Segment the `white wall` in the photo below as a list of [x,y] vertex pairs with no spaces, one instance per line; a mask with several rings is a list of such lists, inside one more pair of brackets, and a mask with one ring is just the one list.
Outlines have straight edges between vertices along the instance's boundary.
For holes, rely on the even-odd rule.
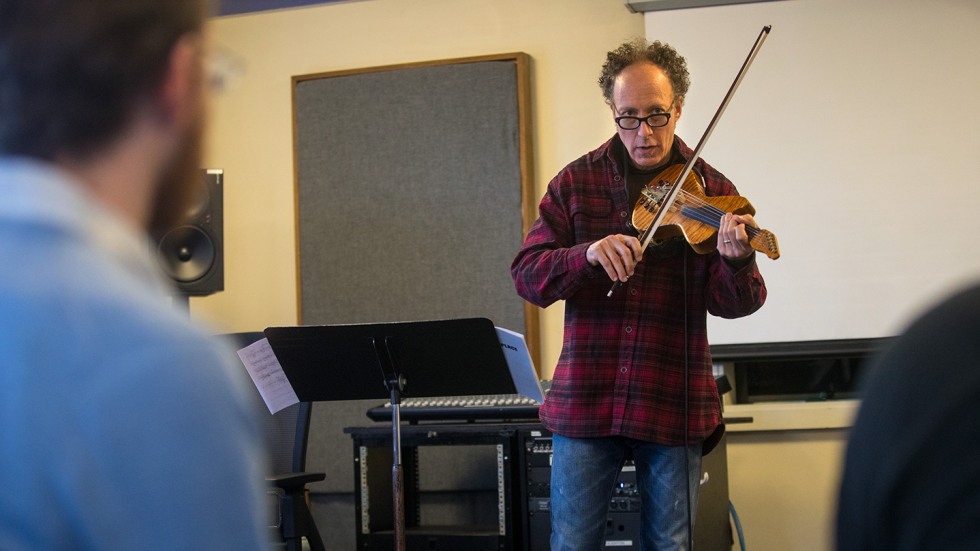
[[[614,129],[596,81],[606,51],[625,39],[643,35],[643,15],[629,13],[620,0],[366,0],[354,2],[217,18],[211,27],[215,44],[242,60],[245,72],[232,88],[215,98],[206,166],[225,168],[225,292],[191,300],[192,314],[217,324],[221,330],[236,331],[297,323],[296,271],[292,141],[291,76],[319,72],[520,51],[530,54],[532,61],[532,118],[537,197],[542,196],[547,182],[562,166],[606,140]],[[542,313],[542,374],[549,375],[558,359],[562,331],[562,305],[555,305]],[[398,105],[378,106],[378,116]]]
[[[975,242],[980,220],[972,211],[980,202],[980,189],[973,165],[980,146],[980,107],[975,98],[980,87],[980,66],[970,57],[980,49],[980,4],[972,0],[789,0],[728,6],[646,13],[646,37],[671,43],[688,58],[693,83],[678,133],[696,144],[724,96],[763,25],[773,25],[771,33],[705,149],[703,157],[731,178],[758,210],[757,221],[778,235],[783,257],[774,262],[759,258],[769,291],[768,304],[747,319],[710,321],[709,332],[714,344],[889,336],[901,330],[921,309],[980,274],[980,256]],[[731,432],[728,442],[731,499],[742,519],[748,548],[758,551],[831,549],[841,457],[846,444],[846,429]]]
[[678,132],[690,142],[698,141],[764,24],[773,30],[703,152],[705,159],[731,178],[758,210],[757,221],[777,235],[784,256],[777,261],[759,260],[770,291],[767,304],[752,317],[734,321],[712,320],[709,330],[713,343],[759,342],[892,336],[937,298],[980,276],[980,257],[976,243],[980,222],[973,210],[980,202],[980,188],[974,164],[980,145],[980,66],[972,57],[980,48],[980,3],[970,0],[790,0],[716,7],[646,13],[646,36],[672,44],[688,58],[693,84]]

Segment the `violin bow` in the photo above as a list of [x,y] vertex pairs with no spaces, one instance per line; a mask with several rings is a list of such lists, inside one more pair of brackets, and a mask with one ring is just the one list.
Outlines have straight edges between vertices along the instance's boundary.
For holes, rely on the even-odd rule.
[[[648,227],[640,234],[641,254],[646,250],[654,234],[661,224],[669,208],[680,193],[683,183],[692,170],[695,163],[699,158],[702,150],[732,98],[737,89],[762,46],[771,29],[771,25],[765,25],[761,31],[747,57],[743,63],[734,81],[708,125],[689,160],[685,164],[675,181],[661,201],[661,205]],[[623,283],[617,280],[606,296],[611,297],[616,288]]]

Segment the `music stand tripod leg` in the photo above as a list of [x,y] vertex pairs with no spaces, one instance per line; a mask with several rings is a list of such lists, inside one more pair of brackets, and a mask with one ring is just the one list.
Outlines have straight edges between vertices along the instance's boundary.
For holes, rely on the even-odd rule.
[[394,358],[386,338],[383,349],[376,340],[372,339],[382,367],[386,386],[390,392],[393,454],[392,467],[392,484],[395,551],[406,551],[404,492],[404,475],[401,457],[400,419],[400,398],[406,382],[404,376],[400,375],[394,363]]
[[404,478],[401,457],[400,426],[400,409],[399,392],[396,384],[392,389],[392,430],[393,452],[392,482],[393,498],[395,547],[397,551],[406,551],[405,526],[404,495]]

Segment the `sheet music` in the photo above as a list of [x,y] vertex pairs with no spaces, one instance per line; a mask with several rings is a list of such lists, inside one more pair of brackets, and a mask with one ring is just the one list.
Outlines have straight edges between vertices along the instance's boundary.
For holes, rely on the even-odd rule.
[[266,405],[272,414],[299,402],[298,398],[273,351],[267,339],[264,338],[238,351],[240,357]]
[[544,394],[534,367],[523,335],[501,327],[495,327],[506,360],[513,380],[519,394],[523,395],[534,400],[540,404],[544,402]]

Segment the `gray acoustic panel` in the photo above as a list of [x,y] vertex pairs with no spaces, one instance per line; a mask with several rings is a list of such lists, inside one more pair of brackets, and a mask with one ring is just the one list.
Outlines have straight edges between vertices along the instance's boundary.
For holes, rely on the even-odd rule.
[[306,324],[362,323],[480,317],[519,332],[525,332],[525,305],[515,292],[508,268],[523,239],[520,131],[517,64],[512,60],[424,66],[299,80],[295,85],[296,153],[301,323]]
[[356,517],[355,502],[353,494],[337,493],[311,493],[311,511],[326,551],[351,551],[356,549]]
[[[312,492],[354,493],[355,481],[354,447],[352,438],[344,432],[344,428],[354,426],[372,426],[376,424],[366,416],[366,411],[372,407],[382,405],[385,400],[355,400],[347,401],[316,402],[313,407],[307,451],[307,471],[327,473],[325,480],[308,485]],[[380,426],[390,426],[390,423],[379,423]]]

